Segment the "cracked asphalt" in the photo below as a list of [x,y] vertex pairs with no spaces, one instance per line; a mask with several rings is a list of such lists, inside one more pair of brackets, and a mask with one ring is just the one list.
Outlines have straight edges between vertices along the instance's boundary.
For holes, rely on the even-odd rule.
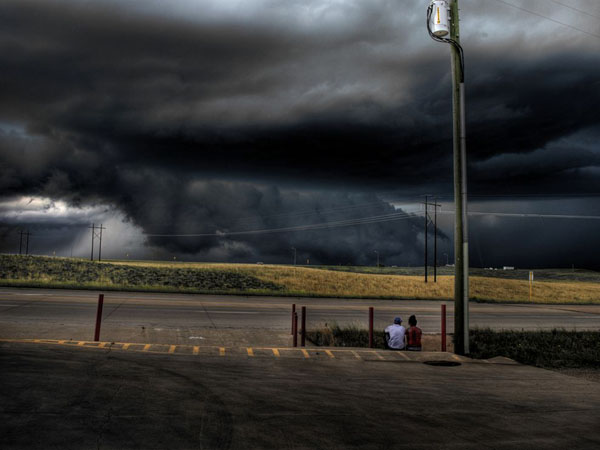
[[[499,359],[486,363],[466,360],[457,367],[432,366],[409,360],[250,357],[241,353],[227,357],[180,354],[155,354],[76,346],[7,342],[0,343],[0,448],[5,449],[406,449],[600,449],[600,384]],[[422,353],[422,357],[439,358],[434,354]]]

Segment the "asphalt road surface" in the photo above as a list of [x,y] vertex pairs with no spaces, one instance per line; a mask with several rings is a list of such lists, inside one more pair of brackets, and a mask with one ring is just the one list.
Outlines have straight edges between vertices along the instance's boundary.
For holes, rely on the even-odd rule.
[[[542,449],[546,450],[600,448],[600,384],[518,364],[501,358],[488,361],[463,361],[458,367],[432,366],[416,360],[399,360],[396,352],[380,351],[385,360],[342,358],[339,350],[334,358],[318,358],[229,355],[221,356],[158,354],[63,345],[0,343],[0,446],[4,449],[234,449],[330,449],[335,450],[448,449],[475,450]],[[441,357],[423,352],[418,359]]]
[[[107,291],[105,295],[102,326],[102,338],[127,342],[154,342],[221,345],[243,344],[264,345],[286,345],[289,338],[292,304],[307,307],[307,329],[326,323],[354,324],[367,327],[368,306],[375,306],[375,329],[382,329],[400,314],[406,322],[410,314],[415,314],[424,333],[440,333],[440,305],[447,304],[448,333],[453,329],[453,302],[330,299],[168,294],[115,292]],[[98,292],[65,290],[0,288],[0,338],[92,339],[96,314]],[[571,305],[507,305],[470,303],[470,327],[489,327],[495,329],[518,329],[533,330],[559,328],[585,330],[600,330],[600,305],[585,306]]]

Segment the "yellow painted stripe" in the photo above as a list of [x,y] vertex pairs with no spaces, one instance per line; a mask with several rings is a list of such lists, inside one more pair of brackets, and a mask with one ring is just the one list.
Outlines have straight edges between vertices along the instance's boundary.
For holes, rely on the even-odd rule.
[[402,359],[406,360],[410,360],[410,358],[402,351],[396,351],[398,352],[393,352],[397,355]]
[[131,344],[129,343],[125,343],[122,348],[123,350],[127,350],[129,348]]
[[150,349],[151,345],[152,344],[145,344],[142,351],[146,352],[147,351]]
[[301,351],[303,354],[305,358],[309,358],[310,357],[308,352],[304,349],[301,349]]
[[356,352],[357,351],[352,350],[351,349],[351,353],[356,357],[354,358],[361,359],[360,355]]
[[248,356],[253,357],[254,355],[253,349],[249,347],[248,346],[247,351]]
[[67,341],[63,340],[62,340],[55,341],[59,344],[63,344]]
[[325,352],[329,357],[333,359],[334,357],[335,359],[335,357],[331,351],[329,350],[325,350]]
[[278,349],[276,348],[272,348],[273,355],[276,357],[280,357],[280,354]]
[[98,347],[100,348],[104,348],[105,347],[107,343],[105,342],[101,342]]
[[198,355],[199,353],[199,346],[194,346],[193,349],[193,353],[194,355]]
[[385,358],[377,352],[375,351],[370,352],[372,353],[380,360],[385,360]]
[[176,348],[176,345],[170,345],[168,352],[169,353],[174,353]]
[[84,341],[80,341],[76,344],[79,346],[82,346],[86,344],[86,342]]
[[221,356],[225,356],[225,349],[224,347],[220,347],[219,350],[220,357]]

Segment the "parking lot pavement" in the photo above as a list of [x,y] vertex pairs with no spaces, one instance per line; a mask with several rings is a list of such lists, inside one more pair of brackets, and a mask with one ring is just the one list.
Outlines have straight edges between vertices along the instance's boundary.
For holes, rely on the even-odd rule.
[[0,342],[0,446],[4,449],[44,448],[77,449],[99,448],[104,449],[303,449],[314,448],[341,449],[451,448],[470,449],[583,449],[600,447],[600,384],[518,364],[506,359],[477,362],[440,353],[405,354],[361,349],[307,349],[308,358],[301,350],[265,347],[223,348],[151,344],[144,350],[125,343],[55,342],[5,342]]

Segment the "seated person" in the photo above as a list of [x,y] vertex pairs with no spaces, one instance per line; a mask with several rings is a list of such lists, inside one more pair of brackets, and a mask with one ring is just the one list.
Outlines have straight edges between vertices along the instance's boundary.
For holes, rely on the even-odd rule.
[[407,350],[412,351],[421,351],[422,349],[421,341],[422,331],[417,325],[417,320],[415,315],[411,315],[409,319],[409,328],[406,333],[407,343]]
[[394,320],[394,324],[388,326],[385,330],[386,343],[388,348],[394,350],[403,350],[405,347],[405,335],[406,331],[405,327],[401,325],[402,321],[401,317],[396,317]]

